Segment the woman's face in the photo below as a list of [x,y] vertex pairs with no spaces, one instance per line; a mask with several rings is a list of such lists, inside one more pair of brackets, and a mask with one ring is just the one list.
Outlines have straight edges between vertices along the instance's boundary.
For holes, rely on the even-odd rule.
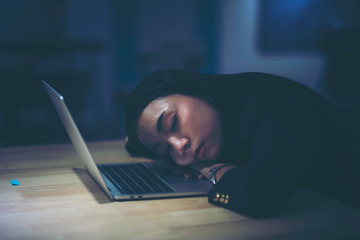
[[202,161],[209,161],[218,158],[222,149],[223,139],[223,131],[218,114],[214,107],[202,99],[184,95],[174,94],[154,100],[148,104],[140,116],[138,123],[138,137],[142,143],[156,154],[171,159],[177,164],[183,166]]

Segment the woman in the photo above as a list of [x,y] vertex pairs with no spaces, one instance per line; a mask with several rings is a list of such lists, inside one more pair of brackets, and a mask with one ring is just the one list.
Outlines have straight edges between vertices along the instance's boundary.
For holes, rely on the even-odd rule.
[[200,178],[210,178],[215,185],[209,193],[209,202],[252,217],[263,217],[270,216],[278,212],[294,192],[297,186],[306,187],[354,206],[360,206],[359,187],[360,127],[348,119],[323,98],[305,86],[285,78],[263,73],[244,73],[228,75],[211,75],[177,71],[160,71],[151,74],[142,81],[129,97],[126,109],[127,150],[132,154],[163,160],[184,170],[184,175],[188,177],[190,172],[197,171]]

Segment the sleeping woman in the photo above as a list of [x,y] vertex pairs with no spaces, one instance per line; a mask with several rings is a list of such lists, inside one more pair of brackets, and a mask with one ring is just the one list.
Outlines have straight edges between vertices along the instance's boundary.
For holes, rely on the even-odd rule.
[[132,154],[163,161],[169,166],[175,167],[186,177],[195,177],[211,180],[214,184],[208,196],[209,202],[251,217],[269,217],[279,212],[295,191],[297,186],[307,188],[356,207],[360,207],[360,126],[349,119],[321,96],[305,86],[286,78],[264,73],[244,73],[225,75],[214,75],[171,70],[155,72],[145,77],[129,96],[126,108],[126,126],[127,136],[126,149]]

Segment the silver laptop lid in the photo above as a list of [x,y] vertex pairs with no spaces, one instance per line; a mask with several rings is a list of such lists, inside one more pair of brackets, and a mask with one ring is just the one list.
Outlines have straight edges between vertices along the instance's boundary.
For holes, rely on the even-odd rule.
[[63,97],[57,92],[48,84],[42,80],[42,82],[61,119],[75,148],[87,170],[89,173],[99,185],[111,200],[113,198],[107,187],[103,178],[99,171],[97,166],[90,153],[76,125],[66,105]]

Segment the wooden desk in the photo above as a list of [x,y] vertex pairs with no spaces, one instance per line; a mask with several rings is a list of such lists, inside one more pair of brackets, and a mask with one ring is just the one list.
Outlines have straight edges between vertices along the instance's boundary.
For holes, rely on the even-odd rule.
[[[209,204],[206,197],[156,200],[148,200],[121,202],[110,202],[106,196],[86,172],[73,148],[69,143],[62,145],[5,148],[0,149],[0,239],[188,239],[307,239],[360,239],[360,210],[352,208],[305,190],[300,190],[281,214],[276,218],[260,220],[251,219],[241,215]],[[97,163],[113,163],[139,160],[128,156],[121,141],[111,141],[107,142],[90,143],[89,147]],[[19,187],[10,185],[10,179],[17,179],[20,183]]]

